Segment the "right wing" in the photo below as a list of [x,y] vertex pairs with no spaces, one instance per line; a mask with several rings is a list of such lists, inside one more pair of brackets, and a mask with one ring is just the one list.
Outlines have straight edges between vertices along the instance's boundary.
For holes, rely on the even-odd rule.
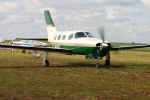
[[113,51],[122,50],[134,49],[137,48],[141,48],[150,47],[150,45],[138,45],[134,46],[127,46],[115,47],[111,47],[112,52]]

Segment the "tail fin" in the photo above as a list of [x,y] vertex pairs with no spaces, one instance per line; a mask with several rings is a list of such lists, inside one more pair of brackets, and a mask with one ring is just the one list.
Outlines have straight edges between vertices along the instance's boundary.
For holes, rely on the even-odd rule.
[[49,10],[45,10],[44,12],[45,20],[47,25],[48,37],[48,41],[51,42],[54,40],[54,37],[56,33],[56,30],[55,25],[53,21],[50,13]]
[[45,18],[46,22],[47,25],[51,25],[51,26],[55,27],[55,25],[53,21],[50,13],[49,10],[45,10],[44,13]]

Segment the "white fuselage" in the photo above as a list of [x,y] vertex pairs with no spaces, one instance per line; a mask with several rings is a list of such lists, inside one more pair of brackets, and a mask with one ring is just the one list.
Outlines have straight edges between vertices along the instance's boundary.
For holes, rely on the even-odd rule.
[[[56,32],[55,35],[53,33],[53,38],[49,37],[49,42],[50,42],[58,46],[60,45],[73,46],[82,46],[91,47],[95,47],[97,43],[102,43],[103,41],[92,36],[91,37],[91,33],[78,31],[69,31],[67,32]],[[52,36],[51,34],[50,36]]]

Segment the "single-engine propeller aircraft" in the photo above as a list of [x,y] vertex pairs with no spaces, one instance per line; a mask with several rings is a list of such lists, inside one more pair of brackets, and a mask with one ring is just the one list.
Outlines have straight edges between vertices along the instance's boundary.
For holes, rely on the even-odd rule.
[[106,65],[110,65],[110,51],[131,49],[136,48],[150,47],[150,45],[139,45],[135,46],[117,47],[113,47],[112,48],[111,43],[107,43],[105,40],[104,33],[104,29],[102,29],[98,32],[100,32],[101,39],[98,39],[92,36],[92,33],[80,31],[69,31],[63,32],[57,31],[55,25],[53,21],[50,13],[49,10],[45,10],[44,13],[45,18],[47,26],[48,36],[48,42],[52,45],[49,47],[42,47],[34,46],[28,45],[30,46],[14,45],[0,44],[0,47],[9,48],[23,49],[34,50],[40,50],[45,52],[44,57],[44,65],[49,67],[48,52],[58,52],[68,54],[86,55],[86,58],[93,59],[97,59],[96,67],[99,67],[98,63],[100,62],[98,61],[104,57],[106,57],[105,63]]

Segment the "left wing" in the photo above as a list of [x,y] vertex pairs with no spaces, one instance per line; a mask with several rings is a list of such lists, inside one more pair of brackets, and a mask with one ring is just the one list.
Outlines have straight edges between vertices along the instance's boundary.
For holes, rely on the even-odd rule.
[[0,44],[0,48],[10,48],[21,49],[34,50],[44,51],[51,52],[57,52],[68,53],[72,54],[72,50],[64,49],[59,48],[47,47],[37,47],[33,46],[19,45],[13,45],[15,46],[12,45]]
[[134,49],[137,48],[141,48],[150,47],[150,45],[139,45],[135,46],[127,46],[115,47],[111,47],[112,52],[113,51],[122,50]]
[[14,40],[47,40],[48,42],[48,38],[17,38]]

